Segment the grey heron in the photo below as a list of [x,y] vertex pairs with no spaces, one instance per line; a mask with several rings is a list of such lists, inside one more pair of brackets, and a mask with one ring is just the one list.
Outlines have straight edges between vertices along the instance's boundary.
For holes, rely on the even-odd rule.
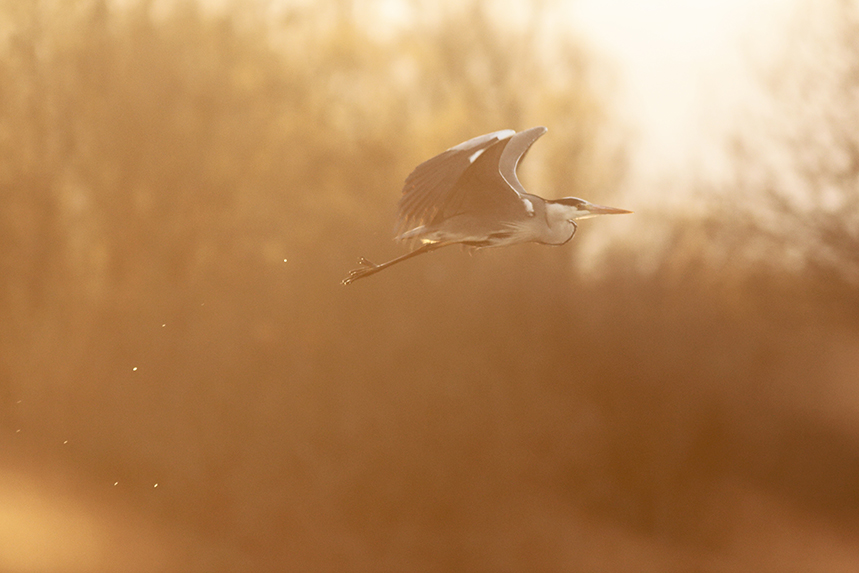
[[507,129],[479,136],[457,145],[422,163],[407,177],[398,206],[398,241],[419,241],[422,245],[409,253],[380,264],[375,264],[362,257],[358,260],[360,267],[351,271],[341,284],[347,285],[413,257],[453,244],[474,248],[497,247],[529,242],[560,246],[571,240],[576,233],[578,220],[606,214],[624,214],[632,211],[598,205],[573,197],[548,200],[526,192],[516,175],[517,166],[532,144],[548,130],[544,126],[517,132]]

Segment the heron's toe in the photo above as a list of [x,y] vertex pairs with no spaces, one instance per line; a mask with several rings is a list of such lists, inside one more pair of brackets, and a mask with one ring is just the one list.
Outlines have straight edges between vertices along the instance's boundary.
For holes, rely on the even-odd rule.
[[365,276],[381,270],[380,266],[360,256],[357,263],[361,266],[350,271],[349,272],[349,276],[345,278],[340,283],[347,286],[356,280]]
[[373,266],[365,266],[361,268],[354,269],[349,271],[349,276],[345,278],[340,283],[344,285],[349,285],[355,280],[364,276],[374,269],[376,266],[371,263],[369,264]]

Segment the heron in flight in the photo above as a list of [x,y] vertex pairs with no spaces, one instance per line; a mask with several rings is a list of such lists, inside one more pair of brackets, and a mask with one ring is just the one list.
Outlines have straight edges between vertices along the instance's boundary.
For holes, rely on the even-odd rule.
[[533,143],[548,130],[544,127],[535,127],[524,131],[503,130],[476,137],[453,147],[422,163],[407,177],[398,207],[398,241],[419,241],[421,246],[406,254],[380,264],[375,264],[362,257],[358,260],[359,268],[353,270],[341,283],[346,285],[418,255],[454,244],[472,248],[498,247],[530,242],[560,246],[571,240],[576,233],[578,220],[606,214],[624,214],[632,211],[592,204],[582,199],[570,197],[554,200],[547,200],[526,192],[516,175],[517,165]]

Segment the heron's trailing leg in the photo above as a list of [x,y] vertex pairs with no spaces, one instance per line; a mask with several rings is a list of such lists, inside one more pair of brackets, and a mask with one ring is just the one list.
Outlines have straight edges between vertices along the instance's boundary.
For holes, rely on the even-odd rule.
[[358,262],[360,267],[350,271],[349,276],[340,282],[344,285],[348,285],[357,280],[376,273],[395,264],[421,254],[429,252],[436,249],[447,245],[449,243],[427,243],[417,249],[406,254],[386,262],[379,264],[375,264],[360,256]]

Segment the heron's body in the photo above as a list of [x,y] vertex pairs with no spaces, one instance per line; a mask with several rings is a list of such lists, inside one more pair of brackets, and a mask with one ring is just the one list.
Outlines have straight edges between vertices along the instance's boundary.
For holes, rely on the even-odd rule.
[[399,235],[398,240],[417,239],[424,243],[458,243],[477,248],[506,246],[528,242],[534,242],[550,245],[561,245],[572,239],[576,227],[565,218],[566,210],[533,195],[527,194],[521,198],[523,203],[513,218],[488,220],[468,212],[445,218],[435,224],[421,225]]
[[511,130],[498,131],[474,138],[451,148],[419,165],[407,178],[399,205],[399,241],[419,241],[423,246],[407,254],[379,266],[360,258],[361,267],[352,271],[342,283],[347,284],[419,254],[452,244],[460,244],[474,248],[497,247],[532,242],[559,246],[573,238],[577,227],[576,220],[603,214],[630,213],[625,210],[595,205],[576,198],[548,200],[526,192],[516,176],[516,166],[533,143],[548,130],[543,127],[537,127],[517,133]]

